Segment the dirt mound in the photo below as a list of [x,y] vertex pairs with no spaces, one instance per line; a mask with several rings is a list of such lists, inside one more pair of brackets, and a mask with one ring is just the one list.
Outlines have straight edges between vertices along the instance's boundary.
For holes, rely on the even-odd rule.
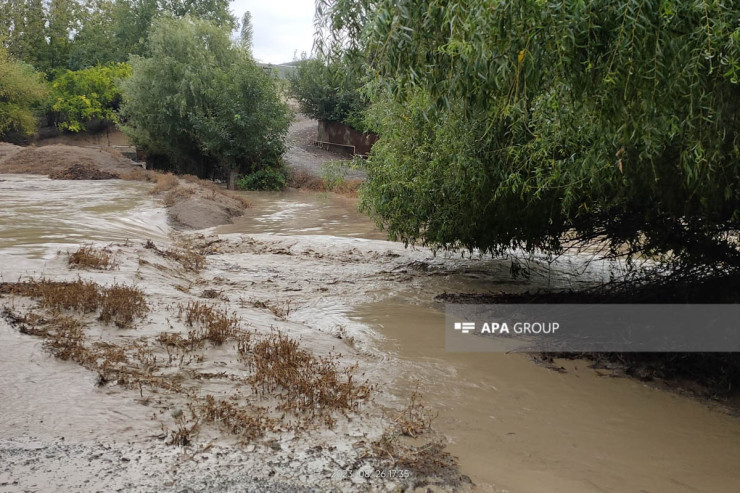
[[242,214],[248,204],[237,196],[228,192],[211,182],[187,175],[179,177],[150,170],[144,170],[133,161],[116,154],[98,149],[78,147],[58,144],[40,147],[30,147],[24,148],[7,144],[0,144],[0,173],[23,173],[49,175],[51,179],[66,180],[95,180],[119,178],[129,180],[156,183],[150,192],[162,199],[174,226],[178,229],[200,229],[230,223],[232,218]]
[[0,173],[14,173],[49,174],[66,170],[77,165],[93,168],[110,173],[117,173],[129,171],[138,165],[131,160],[99,149],[86,148],[63,145],[52,145],[41,147],[31,147],[20,149],[10,149],[6,158],[0,160]]
[[100,170],[90,165],[85,165],[78,163],[66,169],[53,171],[49,174],[49,178],[56,180],[103,180],[119,178],[119,175]]
[[176,202],[175,204],[168,208],[168,213],[178,229],[202,229],[224,224],[232,223],[231,218],[242,214],[242,210],[240,210],[236,207],[232,207],[204,197],[197,196]]

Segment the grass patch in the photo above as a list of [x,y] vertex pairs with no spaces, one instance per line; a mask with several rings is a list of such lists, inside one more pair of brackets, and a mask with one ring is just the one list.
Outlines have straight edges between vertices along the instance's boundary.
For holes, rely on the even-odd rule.
[[178,186],[170,190],[166,193],[164,197],[163,202],[166,207],[170,207],[180,201],[188,198],[195,194],[196,190],[194,188]]
[[68,263],[69,267],[74,268],[104,270],[111,270],[116,266],[111,251],[104,248],[100,249],[96,248],[91,245],[81,247],[74,252],[68,255]]
[[243,440],[252,441],[263,436],[266,430],[272,430],[276,429],[276,423],[267,416],[264,409],[253,407],[247,408],[236,405],[224,400],[215,398],[208,394],[199,406],[200,416],[205,420],[215,424]]
[[282,403],[278,406],[282,410],[311,415],[321,414],[325,411],[337,411],[344,412],[356,410],[360,402],[369,398],[372,388],[367,381],[358,383],[355,379],[356,365],[341,368],[338,363],[339,356],[318,357],[300,347],[298,341],[278,332],[274,332],[254,343],[245,344],[237,350],[252,372],[248,380],[256,394],[280,396]]
[[105,287],[93,282],[80,279],[73,281],[52,281],[43,279],[14,283],[0,283],[0,294],[5,293],[28,297],[37,300],[41,308],[49,310],[54,316],[71,311],[83,314],[93,313],[100,310],[99,319],[106,323],[112,322],[117,326],[122,328],[131,326],[136,318],[144,316],[149,310],[144,293],[138,288],[121,284]]
[[179,310],[179,317],[184,319],[186,326],[197,329],[192,338],[203,341],[207,340],[217,345],[220,345],[230,338],[235,336],[239,330],[239,321],[235,313],[230,315],[226,310],[218,308],[210,304],[194,301],[196,302],[189,302],[186,306],[180,305]]
[[150,194],[156,194],[174,189],[179,185],[179,181],[177,177],[170,173],[155,173],[155,186],[151,189]]
[[139,288],[116,283],[107,288],[102,288],[100,306],[100,314],[99,319],[106,323],[113,322],[117,327],[121,328],[131,326],[135,318],[142,318],[149,310],[144,293]]

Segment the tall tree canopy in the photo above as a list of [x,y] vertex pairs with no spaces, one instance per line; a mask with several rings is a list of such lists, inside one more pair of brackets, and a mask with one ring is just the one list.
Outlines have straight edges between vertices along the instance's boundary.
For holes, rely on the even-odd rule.
[[512,246],[558,250],[564,234],[608,238],[611,242],[695,262],[740,265],[736,233],[740,226],[740,6],[737,2],[672,0],[599,0],[584,2],[525,0],[430,0],[422,1],[372,0],[319,0],[316,16],[325,52],[362,52],[361,62],[372,67],[379,87],[370,119],[382,135],[368,164],[370,182],[362,203],[393,236],[409,242],[420,241],[440,247],[464,247],[496,252]]
[[299,103],[301,112],[314,119],[336,121],[343,122],[359,130],[365,130],[365,123],[363,119],[363,113],[369,103],[362,93],[362,73],[354,70],[349,61],[344,58],[322,58],[303,58],[289,77],[291,94]]
[[36,118],[35,111],[46,95],[47,89],[40,73],[36,72],[30,65],[15,61],[10,58],[6,50],[0,45],[0,138],[5,137],[8,133],[13,132],[24,136],[33,133],[36,127]]
[[151,57],[132,57],[133,74],[121,84],[124,98],[122,109],[123,129],[134,141],[152,154],[163,157],[176,171],[208,176],[221,171],[231,172],[231,179],[238,173],[252,173],[278,164],[284,149],[284,140],[291,118],[289,108],[281,101],[272,78],[255,63],[247,51],[232,42],[227,31],[207,21],[186,17],[181,19],[162,18],[155,21],[149,40]]
[[29,63],[53,77],[58,69],[79,70],[101,64],[126,61],[130,54],[142,55],[147,53],[148,34],[153,20],[159,17],[178,17],[190,16],[209,20],[222,27],[232,30],[236,25],[236,20],[229,11],[229,0],[4,0],[0,6],[0,41],[16,59]]

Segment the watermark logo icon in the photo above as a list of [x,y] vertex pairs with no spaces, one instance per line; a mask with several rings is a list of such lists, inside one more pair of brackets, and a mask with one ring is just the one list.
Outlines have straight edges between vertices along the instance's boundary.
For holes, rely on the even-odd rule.
[[475,322],[455,322],[454,325],[454,329],[460,331],[464,334],[467,334],[471,332],[475,331]]

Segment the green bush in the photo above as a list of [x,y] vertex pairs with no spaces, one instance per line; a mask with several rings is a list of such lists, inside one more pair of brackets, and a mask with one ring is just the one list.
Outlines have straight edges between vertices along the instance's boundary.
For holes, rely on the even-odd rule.
[[287,185],[287,180],[284,168],[279,168],[267,167],[256,171],[250,174],[240,176],[237,182],[237,188],[243,190],[258,190],[279,191],[284,189]]
[[24,135],[30,135],[35,131],[37,124],[35,111],[46,96],[47,88],[41,74],[37,72],[29,65],[10,59],[4,47],[0,44],[0,138],[12,131]]
[[132,57],[133,75],[123,83],[122,130],[151,155],[163,156],[172,166],[174,171],[192,173],[204,177],[228,173],[230,187],[237,173],[250,174],[268,166],[277,164],[285,149],[285,138],[291,119],[290,110],[277,93],[273,80],[256,64],[247,51],[233,42],[228,31],[206,21],[187,17],[182,19],[159,19],[154,22],[149,41],[151,58]]
[[343,60],[329,62],[321,59],[303,59],[294,71],[289,74],[290,88],[290,93],[299,103],[301,112],[312,118],[316,119],[342,122],[360,131],[366,131],[363,113],[368,104],[367,99],[361,94],[362,82],[356,71],[352,70]]
[[609,239],[615,255],[627,251],[662,256],[671,261],[740,268],[737,232],[740,228],[740,4],[733,2],[598,0],[586,2],[519,0],[432,0],[399,3],[393,0],[319,0],[319,23],[332,31],[333,49],[361,48],[376,76],[377,88],[372,115],[381,137],[368,162],[368,184],[363,197],[364,207],[398,239],[446,248],[468,248],[497,253],[515,247],[560,251],[564,235],[582,240]]
[[78,132],[87,130],[86,125],[93,119],[108,120],[117,123],[117,111],[121,101],[121,93],[117,86],[117,82],[131,76],[131,66],[125,63],[117,63],[75,71],[67,71],[55,79],[52,83],[52,89],[50,97],[50,110],[54,112],[56,123],[59,128],[73,132]]

